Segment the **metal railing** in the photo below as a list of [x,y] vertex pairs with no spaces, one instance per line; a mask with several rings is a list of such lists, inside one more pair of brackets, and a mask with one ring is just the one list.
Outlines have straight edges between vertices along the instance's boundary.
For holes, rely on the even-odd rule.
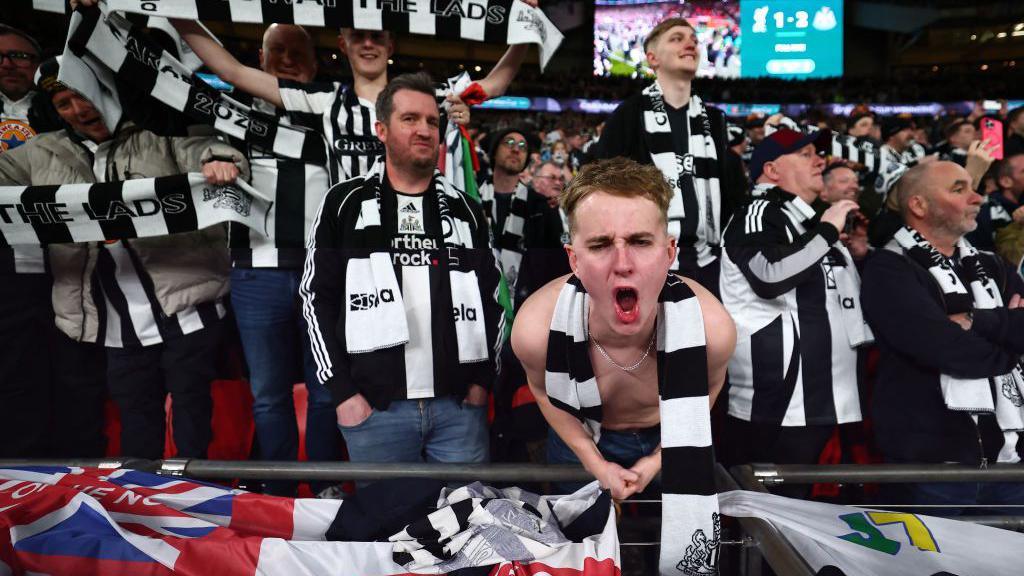
[[[478,481],[497,484],[559,482],[588,482],[594,479],[581,466],[569,465],[507,464],[452,464],[319,462],[225,461],[181,459],[150,460],[115,459],[42,460],[0,460],[0,467],[21,466],[59,466],[96,467],[104,469],[131,468],[163,475],[211,480],[259,479],[263,480],[330,481],[359,481],[398,478],[416,478],[458,482]],[[745,537],[722,541],[723,548],[738,549],[737,561],[743,574],[758,573],[762,554],[780,575],[810,576],[814,573],[803,559],[769,522],[754,518],[739,518]],[[715,469],[717,490],[723,491],[739,489],[739,485],[720,464]],[[629,523],[647,533],[658,533],[658,518],[629,518]],[[644,542],[622,542],[621,546],[652,547],[661,545],[656,541]],[[625,502],[640,504],[661,504],[658,499],[633,499]],[[756,566],[753,573],[742,566]]]
[[[732,475],[743,489],[769,493],[771,487],[787,484],[835,483],[839,484],[943,482],[1024,482],[1024,466],[1009,464],[997,464],[982,468],[951,464],[805,465],[788,464],[783,465],[757,463],[735,466],[730,469]],[[998,508],[1019,508],[1022,515],[988,515],[960,516],[956,519],[1009,530],[1024,531],[1024,505],[999,505]],[[911,508],[940,510],[951,506],[935,505],[911,505],[895,503],[861,503],[857,507],[889,509]],[[980,510],[996,506],[976,505],[955,506]]]

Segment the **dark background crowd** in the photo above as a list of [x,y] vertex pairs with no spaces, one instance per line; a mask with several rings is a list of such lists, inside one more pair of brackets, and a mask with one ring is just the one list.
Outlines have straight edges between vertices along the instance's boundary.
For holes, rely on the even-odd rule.
[[[821,234],[828,242],[849,252],[861,272],[870,256],[884,251],[893,230],[885,222],[894,213],[913,209],[893,193],[878,160],[911,168],[945,160],[964,167],[978,193],[977,230],[963,231],[975,248],[996,253],[1013,281],[1002,278],[1004,289],[1019,283],[1024,243],[1024,110],[1009,103],[1023,96],[1024,39],[1012,32],[1024,29],[1022,7],[1010,2],[981,3],[972,17],[957,19],[949,10],[960,3],[934,2],[928,7],[938,15],[930,24],[914,31],[881,30],[865,26],[858,31],[866,16],[857,14],[856,3],[850,1],[852,24],[847,47],[848,68],[862,74],[830,79],[797,82],[784,80],[696,78],[691,91],[706,102],[794,104],[812,105],[803,113],[789,118],[767,113],[724,117],[720,160],[742,184],[721,191],[731,207],[749,206],[757,197],[751,189],[764,182],[763,165],[798,152],[788,134],[827,134],[855,152],[846,156],[825,148],[811,174],[824,182],[814,202],[808,203],[816,213],[795,235],[811,233],[834,215],[830,208],[847,200],[859,203],[848,224]],[[117,403],[95,395],[74,405],[36,390],[33,394],[0,396],[4,411],[16,411],[22,403],[52,402],[61,408],[46,416],[66,423],[87,418],[89,409],[105,416],[104,437],[71,437],[48,433],[52,425],[45,421],[7,420],[25,428],[19,442],[0,442],[0,457],[98,457],[105,454],[150,457],[180,454],[186,442],[189,457],[281,457],[269,447],[274,435],[260,434],[260,410],[267,410],[261,390],[250,391],[246,382],[259,364],[258,354],[277,354],[271,346],[260,351],[245,337],[246,323],[234,320],[240,309],[236,287],[256,279],[256,272],[230,272],[231,296],[226,285],[187,311],[202,318],[203,339],[192,339],[188,346],[154,356],[107,355],[110,397]],[[477,176],[482,190],[491,185],[493,197],[481,193],[491,223],[490,238],[499,248],[504,222],[515,209],[494,197],[511,193],[500,186],[523,184],[539,205],[535,210],[550,220],[550,238],[537,240],[549,254],[561,257],[558,246],[565,236],[555,206],[559,195],[576,175],[601,154],[601,140],[610,117],[606,114],[523,112],[473,109],[466,128],[482,166]],[[509,351],[504,351],[505,372],[478,398],[472,384],[452,388],[455,397],[470,399],[468,406],[487,410],[487,427],[470,432],[487,436],[491,461],[544,461],[547,428]],[[502,90],[507,95],[625,100],[651,83],[644,78],[598,78],[591,75],[588,32],[570,31],[565,51],[543,75],[528,62]],[[34,76],[35,68],[63,47],[65,27],[63,18],[5,6],[0,9],[0,22],[21,31],[0,28],[0,68],[6,76]],[[299,425],[307,439],[304,449],[312,459],[340,453],[341,437],[337,432],[332,409],[354,396],[333,376],[316,375],[331,394],[294,388]],[[794,443],[817,446],[807,460],[826,463],[896,461],[866,430],[871,417],[865,408],[865,419],[844,422],[842,417],[833,417],[823,437]],[[450,46],[438,51],[448,56],[425,58],[416,40],[400,48],[388,61],[387,75],[428,70],[441,79],[457,68],[480,78],[492,65],[482,50],[465,56]],[[174,155],[189,146],[203,147],[183,157],[192,168],[245,176],[254,151],[222,150],[217,139],[199,143],[183,138],[167,144]],[[145,423],[164,414],[163,392],[156,403],[130,397],[134,380],[154,363],[162,365],[165,391],[180,394],[172,406],[174,434],[167,433],[168,444],[163,447],[164,427]],[[876,342],[855,354],[859,402],[866,407],[878,399],[879,363],[888,355],[901,356],[886,347],[893,344],[876,334]],[[242,65],[267,70],[267,64],[257,56],[264,28],[237,26],[214,29]],[[317,81],[348,83],[366,72],[351,69],[319,32],[314,38]],[[969,109],[914,116],[882,114],[872,109],[880,104],[929,102],[958,103],[973,102]],[[66,349],[51,357],[38,353],[38,373],[50,371],[53,357],[91,367],[71,378],[85,378],[95,363],[96,350]],[[291,365],[283,368],[288,381],[311,383],[310,359],[302,356],[302,335],[289,339]],[[213,402],[192,399],[195,391],[176,387],[172,374],[194,369],[208,382],[214,379]],[[0,84],[7,101],[18,101],[31,89],[53,96],[35,111],[38,116],[46,106],[60,106],[61,88],[25,87],[10,79]],[[158,441],[157,452],[135,453],[125,446],[142,446],[140,438],[114,438],[113,421]],[[982,133],[986,118],[1002,122],[1002,159],[996,159]],[[104,262],[116,269],[118,253],[114,247],[100,247],[96,259],[97,286],[104,286]],[[289,277],[265,290],[290,290],[295,302],[299,302],[301,265],[295,265]],[[950,38],[957,38],[952,44],[956,59],[937,53],[933,62],[922,60],[922,53]],[[815,104],[853,103],[851,114],[836,117]],[[46,110],[52,128],[62,128],[69,119],[58,110]],[[716,414],[716,435],[726,419],[727,393],[722,395]],[[11,297],[27,297],[30,291],[49,293],[49,281],[42,281]],[[369,419],[366,415],[354,425],[339,421],[347,439]],[[180,315],[171,331],[184,338],[188,319]],[[273,305],[249,301],[249,319]],[[295,485],[261,487],[278,494],[295,494]],[[318,428],[302,421],[318,409],[322,418]],[[551,2],[558,10],[583,9],[578,3]],[[327,496],[338,494],[335,486],[315,486],[314,491]],[[923,461],[960,460],[960,455],[931,455]],[[551,278],[550,270],[566,271],[564,261],[537,272]],[[16,339],[20,327],[6,324],[2,335]],[[213,419],[212,441],[207,425],[186,420],[186,411],[191,419]],[[311,450],[310,434],[332,437]],[[778,148],[768,160],[758,156],[758,147]],[[292,316],[292,330],[301,316],[297,306],[284,314]],[[94,126],[95,118],[77,116],[81,126]],[[14,135],[4,134],[5,148],[14,148]],[[1016,343],[1001,342],[1001,351],[1016,350]],[[110,135],[86,138],[101,145]],[[284,401],[291,408],[292,388],[287,388]],[[169,345],[168,329],[161,325],[160,333]],[[980,46],[976,62],[970,58],[974,46]],[[44,338],[63,342],[63,337],[51,333]],[[786,458],[778,445],[767,450]],[[526,296],[512,292],[516,306]],[[961,322],[957,313],[950,312],[950,322]],[[150,142],[143,147],[151,153],[157,144]],[[4,182],[9,185],[38,184],[34,182]],[[208,178],[225,178],[224,174],[208,174]],[[196,259],[194,266],[213,265]],[[290,449],[298,457],[295,438]],[[869,47],[875,42],[881,58]],[[147,176],[165,175],[157,169]],[[323,111],[302,110],[316,116]],[[295,423],[295,413],[284,417]],[[1004,333],[1016,324],[1003,325]],[[200,430],[190,437],[185,430]],[[242,348],[254,346],[246,355]]]

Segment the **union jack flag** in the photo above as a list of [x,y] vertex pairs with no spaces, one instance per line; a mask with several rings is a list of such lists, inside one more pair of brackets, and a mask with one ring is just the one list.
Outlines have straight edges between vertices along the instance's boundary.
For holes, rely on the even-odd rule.
[[[66,467],[0,468],[0,574],[87,574],[153,576],[170,574],[232,576],[268,574],[313,575],[343,572],[354,575],[385,576],[412,573],[394,560],[394,542],[327,542],[324,535],[343,507],[340,500],[296,499],[254,494],[218,485],[124,469],[113,470]],[[612,514],[608,526],[594,538],[579,544],[573,542],[534,562],[502,562],[490,572],[501,576],[549,573],[553,576],[619,576],[617,538]],[[435,569],[416,573],[440,573]]]

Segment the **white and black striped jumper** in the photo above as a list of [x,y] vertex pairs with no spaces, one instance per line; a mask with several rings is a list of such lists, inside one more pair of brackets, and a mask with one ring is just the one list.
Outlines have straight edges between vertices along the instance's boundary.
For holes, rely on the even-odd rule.
[[813,209],[804,200],[781,189],[760,185],[753,190],[753,199],[735,213],[725,232],[720,286],[722,302],[736,323],[737,345],[729,365],[729,414],[744,421],[785,426],[831,425],[861,420],[857,381],[857,352],[852,342],[863,343],[867,336],[859,309],[859,277],[849,254],[839,241],[839,232],[833,225],[818,221]]
[[[332,185],[367,173],[375,162],[385,154],[383,144],[377,139],[374,129],[376,118],[375,103],[359,97],[352,88],[337,82],[302,83],[283,79],[278,81],[280,93],[285,109],[294,123],[315,128],[322,134],[328,145],[328,168]],[[435,95],[439,105],[444,102],[448,89],[446,85],[438,84]],[[439,129],[443,141],[447,122],[443,108]]]
[[[229,227],[232,267],[237,268],[268,268],[301,270],[305,257],[305,244],[316,210],[330,186],[330,174],[325,166],[282,157],[254,146],[249,146],[233,138],[232,143],[237,149],[245,151],[250,164],[253,187],[274,200],[268,224],[272,237],[268,237],[260,231],[232,222]],[[290,115],[258,100],[252,105],[255,109],[277,117],[281,125],[301,125],[307,128],[317,128],[313,125],[299,123],[312,120],[308,115],[297,114],[298,118],[293,122]]]
[[[397,193],[384,176],[383,161],[368,173],[332,187],[320,205],[309,240],[301,291],[319,381],[329,389],[336,404],[360,392],[375,409],[386,409],[391,401],[465,395],[470,383],[491,388],[503,330],[503,310],[498,302],[499,270],[489,243],[489,230],[478,203],[459,191],[442,201],[443,177],[437,170],[429,190],[415,196]],[[345,330],[370,332],[388,329],[387,321],[378,316],[365,326],[346,326],[348,316],[369,310],[384,316],[385,306],[400,298],[404,307],[401,323],[408,330],[406,344],[370,346],[365,352],[349,353],[354,346]],[[481,362],[460,362],[459,326],[482,318],[486,328],[486,352]],[[376,289],[371,271],[358,277],[348,275],[351,268],[381,255],[391,260],[395,289]],[[475,273],[474,290],[478,290],[482,310],[453,304],[452,272]],[[455,245],[451,225],[463,226],[470,244]]]
[[[129,242],[122,240],[98,243],[97,260],[93,275],[91,297],[98,312],[99,324],[96,342],[110,348],[128,348],[157,345],[169,339],[197,332],[226,316],[226,309],[220,299],[195,305],[170,316],[165,314],[157,297],[154,285],[138,255]],[[97,183],[118,180],[114,164],[106,162],[115,139],[98,145],[88,140],[78,142],[85,148],[93,162],[93,170]]]

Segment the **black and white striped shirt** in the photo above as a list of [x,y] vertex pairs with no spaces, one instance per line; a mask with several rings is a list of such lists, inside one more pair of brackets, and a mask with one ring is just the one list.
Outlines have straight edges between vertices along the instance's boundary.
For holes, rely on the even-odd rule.
[[[332,185],[367,173],[372,166],[384,153],[383,144],[377,139],[374,127],[376,120],[375,103],[359,97],[352,88],[338,82],[322,83],[303,83],[281,79],[279,83],[279,90],[284,107],[293,122],[314,128],[322,133],[328,145],[328,168]],[[440,108],[449,90],[446,83],[438,83],[435,94]],[[443,141],[447,122],[443,109],[439,130]]]
[[[304,261],[306,239],[317,209],[330,184],[330,176],[327,167],[279,157],[254,147],[248,147],[247,154],[252,175],[252,187],[275,200],[269,216],[268,228],[273,233],[271,238],[254,229],[235,223],[230,224],[230,243],[233,268],[272,268],[301,269]],[[281,111],[275,111],[263,101],[256,101],[254,106],[262,111],[277,114],[283,125],[300,125]],[[247,150],[241,142],[231,142],[239,149]],[[298,120],[311,120],[306,116]]]
[[[309,250],[302,285],[304,308],[322,383],[329,389],[336,404],[360,392],[374,408],[384,409],[394,400],[464,395],[471,383],[490,388],[495,375],[495,356],[484,362],[460,364],[456,322],[468,316],[484,315],[489,343],[498,339],[499,319],[503,312],[497,301],[499,274],[489,242],[489,231],[479,205],[463,195],[460,200],[449,200],[450,209],[466,222],[471,222],[472,248],[455,248],[445,239],[438,197],[432,188],[417,196],[396,193],[386,181],[379,190],[379,224],[363,229],[360,197],[366,181],[360,177],[333,187],[324,199],[310,235]],[[347,268],[352,261],[384,251],[392,261],[405,312],[409,340],[406,344],[360,353],[347,353],[346,318],[357,300],[347,301]],[[479,279],[483,310],[457,308],[453,306],[449,270],[475,271]],[[384,294],[367,294],[358,300],[360,306],[375,308],[378,298],[388,301]],[[383,237],[379,238],[365,230],[379,230]],[[379,330],[380,326],[365,326],[364,330]]]
[[[157,345],[171,338],[196,332],[226,316],[226,309],[220,299],[186,308],[171,316],[165,314],[157,297],[155,287],[136,251],[124,239],[100,243],[95,267],[92,278],[92,297],[99,316],[99,327],[96,342],[112,348],[124,348]],[[80,144],[87,149],[93,162],[93,172],[97,182],[109,181],[107,158],[116,140],[112,140],[99,144],[84,139]]]
[[754,199],[736,211],[725,232],[720,284],[722,302],[737,325],[737,346],[729,365],[729,414],[742,420],[786,426],[823,425],[859,421],[861,417],[857,383],[857,350],[851,347],[842,319],[844,305],[837,293],[836,266],[853,267],[847,251],[838,243],[839,233],[832,224],[818,222],[813,209],[800,198],[776,188],[766,192],[755,189]]
[[168,339],[196,332],[224,317],[227,311],[220,299],[196,305],[170,316],[163,313],[152,282],[132,247],[123,240],[105,243],[101,246],[94,275],[94,301],[99,312],[99,331],[96,340],[111,348],[127,348],[160,344]]

